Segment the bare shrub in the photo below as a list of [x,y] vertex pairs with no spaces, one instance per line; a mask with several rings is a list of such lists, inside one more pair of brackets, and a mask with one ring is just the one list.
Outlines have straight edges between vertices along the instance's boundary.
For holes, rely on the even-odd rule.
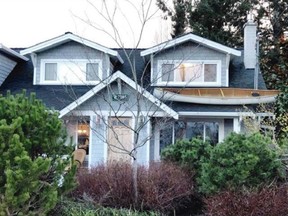
[[204,200],[206,207],[206,216],[226,216],[231,215],[244,216],[248,215],[253,216],[263,215],[276,216],[286,216],[288,211],[288,185],[285,184],[280,186],[266,187],[254,192],[242,191],[234,192],[236,191],[227,191],[221,192]]
[[161,212],[171,212],[185,206],[194,194],[194,186],[191,174],[178,166],[168,163],[158,162],[160,163],[151,163],[149,167],[139,166],[138,175],[139,202],[135,204],[133,199],[132,176],[131,178],[132,166],[128,163],[114,163],[107,165],[102,164],[90,170],[81,170],[78,174],[78,180],[79,184],[75,191],[72,193],[73,197],[81,199],[88,199],[97,205],[116,208],[132,208],[140,210],[151,210]]

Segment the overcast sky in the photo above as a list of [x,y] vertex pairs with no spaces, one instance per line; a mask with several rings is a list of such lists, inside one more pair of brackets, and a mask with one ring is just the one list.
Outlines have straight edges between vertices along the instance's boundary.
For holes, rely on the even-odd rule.
[[[89,0],[96,8],[96,9],[86,0],[0,0],[0,43],[10,48],[23,47],[28,47],[63,34],[68,31],[108,47],[117,47],[117,44],[103,31],[113,32],[109,25],[98,12],[102,12],[102,15],[107,15],[105,8],[101,0]],[[141,28],[141,23],[138,12],[141,7],[140,0],[131,0],[130,4],[127,0],[118,0],[117,8],[114,20],[121,39],[124,43],[124,47],[135,47]],[[154,15],[145,26],[143,37],[141,41],[140,47],[149,47],[168,38],[169,36],[169,25],[161,19],[161,13],[155,5],[155,0],[151,3],[149,16]],[[114,0],[107,0],[109,13],[112,15],[115,7]],[[82,19],[87,20],[97,26],[97,29],[80,20]],[[145,3],[144,11],[147,11],[149,5]],[[143,1],[150,2],[148,0]]]

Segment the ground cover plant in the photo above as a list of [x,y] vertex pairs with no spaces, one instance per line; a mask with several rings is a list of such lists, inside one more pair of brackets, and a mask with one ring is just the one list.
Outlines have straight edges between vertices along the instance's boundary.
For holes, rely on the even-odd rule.
[[129,209],[118,209],[106,207],[98,206],[96,206],[88,201],[80,202],[82,201],[73,201],[66,199],[58,203],[57,208],[49,213],[49,215],[54,216],[161,216],[158,213],[149,211],[150,212],[141,212]]

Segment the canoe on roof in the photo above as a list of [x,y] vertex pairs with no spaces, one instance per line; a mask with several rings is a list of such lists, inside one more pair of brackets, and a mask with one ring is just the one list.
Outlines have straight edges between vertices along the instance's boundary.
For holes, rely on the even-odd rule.
[[233,88],[154,88],[154,96],[162,100],[182,102],[189,103],[206,104],[223,105],[235,105],[254,104],[269,103],[274,102],[279,92],[278,90],[257,90],[253,89]]

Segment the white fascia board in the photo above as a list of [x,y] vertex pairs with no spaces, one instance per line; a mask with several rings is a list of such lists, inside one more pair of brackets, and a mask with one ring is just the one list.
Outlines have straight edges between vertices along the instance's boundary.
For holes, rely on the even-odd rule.
[[32,53],[37,52],[48,49],[55,46],[66,42],[70,40],[77,42],[97,50],[101,51],[110,55],[113,56],[117,57],[119,61],[123,64],[124,61],[123,60],[117,51],[113,50],[103,46],[91,41],[80,37],[71,33],[67,33],[58,37],[48,40],[44,42],[40,43],[28,48],[21,51],[20,50],[20,54],[24,55]]
[[163,103],[158,99],[151,94],[149,92],[138,85],[137,86],[135,82],[120,71],[117,71],[110,77],[103,81],[78,99],[73,102],[61,110],[60,113],[59,118],[61,118],[68,113],[73,110],[84,102],[86,101],[115,80],[119,78],[135,90],[139,92],[140,93],[154,104],[159,107],[168,114],[175,119],[178,119],[178,113]]
[[161,51],[178,45],[184,42],[190,41],[194,41],[195,42],[219,51],[237,56],[241,56],[241,51],[228,47],[218,43],[204,38],[190,33],[181,37],[162,43],[151,48],[145,50],[140,53],[141,56],[145,56],[156,52],[161,52]]
[[210,117],[232,117],[247,116],[251,116],[256,115],[251,112],[186,112],[180,111],[182,112],[178,112],[179,116],[179,117],[184,116],[193,116]]
[[21,59],[25,61],[26,61],[30,60],[26,57],[11,49],[7,47],[0,43],[0,50],[1,50],[5,53],[11,56]]

